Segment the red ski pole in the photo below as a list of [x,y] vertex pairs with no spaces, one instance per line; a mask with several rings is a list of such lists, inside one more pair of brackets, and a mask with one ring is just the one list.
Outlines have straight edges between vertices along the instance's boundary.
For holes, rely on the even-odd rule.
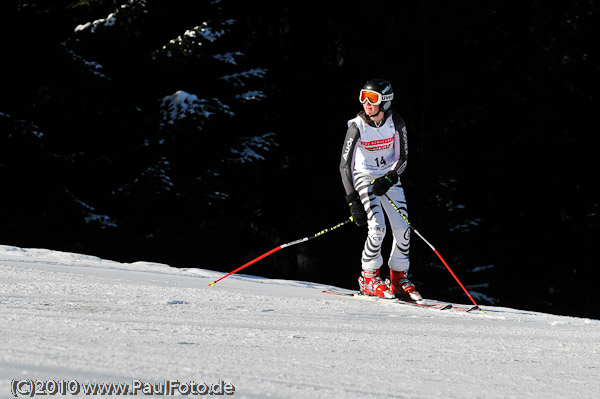
[[479,306],[472,297],[468,291],[453,271],[434,246],[424,238],[416,228],[412,226],[407,217],[400,210],[387,194],[384,194],[385,196],[392,205],[396,211],[400,214],[407,224],[411,230],[417,234],[432,250],[438,257],[442,262],[447,269],[475,306],[475,307],[470,310],[478,309],[482,311]]
[[270,255],[284,248],[292,246],[299,243],[305,242],[318,237],[322,235],[338,228],[345,225],[350,222],[354,220],[351,216],[350,218],[332,227],[323,230],[313,235],[302,238],[279,246],[263,254],[241,266],[227,274],[216,280],[208,284],[213,287],[217,282],[245,268]]

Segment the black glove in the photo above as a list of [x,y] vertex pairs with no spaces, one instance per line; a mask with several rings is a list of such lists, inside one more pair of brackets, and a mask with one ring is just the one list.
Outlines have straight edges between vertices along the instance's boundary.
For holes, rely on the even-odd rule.
[[346,201],[349,203],[351,215],[353,220],[358,226],[364,226],[367,222],[367,215],[362,203],[361,202],[358,193],[355,191],[345,197]]
[[383,176],[373,180],[372,185],[372,191],[374,195],[379,196],[383,195],[394,185],[398,182],[398,176],[397,172],[392,170],[387,173]]

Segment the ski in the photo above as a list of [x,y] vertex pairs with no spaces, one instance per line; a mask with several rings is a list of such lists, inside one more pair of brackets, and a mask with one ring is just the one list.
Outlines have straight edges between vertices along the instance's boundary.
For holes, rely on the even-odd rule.
[[[478,307],[480,306],[474,306],[462,305],[450,304],[452,308],[452,310],[467,312],[477,311],[484,312]],[[432,302],[434,303],[443,304],[443,302]]]
[[454,307],[450,304],[446,304],[432,303],[424,302],[422,303],[395,298],[389,299],[373,296],[361,294],[360,292],[354,292],[350,293],[346,292],[330,290],[324,290],[321,292],[328,294],[347,297],[351,297],[355,298],[381,302],[395,304],[407,305],[412,306],[437,310],[446,310]]
[[346,292],[334,290],[324,290],[321,292],[328,294],[367,300],[378,301],[386,303],[392,303],[432,309],[435,310],[450,310],[468,312],[476,310],[481,310],[476,306],[468,307],[426,299],[422,302],[416,302],[397,298],[389,299],[382,298],[373,296],[365,295],[357,291],[353,292]]

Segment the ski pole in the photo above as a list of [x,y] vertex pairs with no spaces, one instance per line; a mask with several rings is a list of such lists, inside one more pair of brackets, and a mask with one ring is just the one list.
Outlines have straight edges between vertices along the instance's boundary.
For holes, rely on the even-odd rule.
[[395,209],[401,216],[407,224],[411,230],[421,238],[432,250],[438,257],[459,285],[470,299],[475,306],[472,310],[477,309],[481,310],[478,305],[450,267],[440,254],[436,248],[429,242],[425,238],[415,227],[411,225],[406,215],[402,213],[400,209],[396,205],[386,193],[385,196]]
[[352,216],[350,218],[332,227],[323,230],[313,235],[302,238],[279,246],[263,254],[241,266],[227,274],[216,280],[208,284],[213,287],[217,282],[245,268],[270,255],[284,248],[292,246],[321,236],[324,234],[334,230],[347,224],[353,221]]

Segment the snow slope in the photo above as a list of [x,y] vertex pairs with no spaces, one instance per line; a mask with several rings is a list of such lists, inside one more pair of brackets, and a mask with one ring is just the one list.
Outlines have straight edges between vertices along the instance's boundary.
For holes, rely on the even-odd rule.
[[[165,265],[143,262],[124,264],[82,255],[45,250],[0,246],[0,398],[12,397],[13,380],[48,380],[84,383],[128,383],[143,398],[142,388],[179,381],[184,390],[193,380],[196,393],[208,386],[218,392],[227,389],[236,398],[537,398],[594,398],[600,394],[600,321],[484,306],[485,313],[468,314],[357,300],[320,293],[326,286],[306,282],[275,280],[234,275],[209,288],[208,283],[224,274],[198,268],[176,269]],[[54,397],[74,397],[69,393]],[[81,387],[78,396],[86,397]]]

